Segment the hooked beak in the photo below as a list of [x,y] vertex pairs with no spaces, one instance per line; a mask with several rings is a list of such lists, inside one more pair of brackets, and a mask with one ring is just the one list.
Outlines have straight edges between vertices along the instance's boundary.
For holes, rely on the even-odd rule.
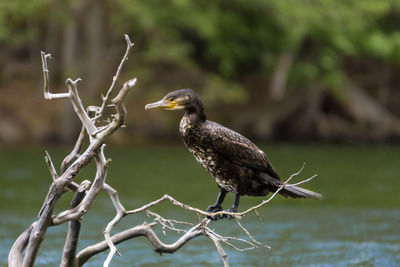
[[148,104],[145,106],[145,110],[154,109],[174,109],[177,104],[175,101],[168,101],[164,99],[160,100],[160,101]]

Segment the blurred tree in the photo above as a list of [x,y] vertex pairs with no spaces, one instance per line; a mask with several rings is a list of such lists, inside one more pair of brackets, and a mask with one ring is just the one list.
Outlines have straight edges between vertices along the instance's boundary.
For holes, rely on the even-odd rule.
[[[38,51],[44,47],[63,63],[56,68],[55,81],[58,85],[68,76],[83,73],[85,93],[89,95],[94,89],[104,85],[105,80],[97,77],[109,77],[117,61],[115,52],[122,48],[121,36],[126,32],[135,39],[137,56],[128,71],[137,73],[146,92],[139,92],[141,100],[135,106],[137,113],[148,98],[157,97],[174,88],[190,86],[200,91],[209,110],[215,110],[216,105],[234,115],[236,126],[248,134],[263,138],[276,136],[317,138],[377,138],[376,134],[366,131],[376,119],[361,117],[348,106],[355,102],[362,102],[358,96],[369,99],[368,103],[374,103],[387,114],[384,125],[373,124],[374,128],[385,128],[379,138],[399,137],[400,93],[397,89],[400,57],[400,3],[396,0],[366,0],[362,1],[336,0],[270,0],[193,1],[183,0],[105,0],[99,1],[19,0],[0,2],[0,65],[3,70],[0,77],[1,87],[19,87],[27,84],[15,84],[15,75],[32,81],[37,73],[31,70],[39,66]],[[232,104],[245,107],[246,112],[232,110]],[[66,114],[64,121],[69,125],[75,120]],[[54,113],[72,114],[67,107]],[[84,45],[84,49],[77,49],[77,42]],[[139,124],[143,124],[138,116],[133,118]],[[49,137],[51,130],[47,129],[44,139]],[[7,110],[13,110],[14,106],[10,103]],[[25,119],[14,115],[19,122]],[[350,88],[358,88],[356,95]],[[223,115],[213,114],[223,119]]]

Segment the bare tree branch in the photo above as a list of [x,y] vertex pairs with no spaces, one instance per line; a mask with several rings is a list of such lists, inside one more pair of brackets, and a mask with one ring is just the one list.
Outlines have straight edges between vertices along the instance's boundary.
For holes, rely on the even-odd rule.
[[14,243],[10,251],[8,258],[8,262],[9,266],[22,266],[23,253],[25,249],[28,244],[29,238],[34,227],[36,223],[37,222],[34,222],[20,235]]
[[[178,250],[189,241],[199,236],[204,236],[211,239],[221,257],[224,266],[229,266],[226,253],[221,245],[226,245],[240,251],[244,251],[260,247],[271,248],[256,240],[240,221],[242,217],[253,211],[261,219],[256,210],[272,200],[285,186],[292,186],[287,183],[304,169],[304,163],[300,170],[289,177],[269,198],[254,206],[244,211],[235,213],[226,211],[213,212],[207,212],[183,203],[166,194],[160,198],[141,207],[127,211],[120,201],[117,191],[106,183],[108,164],[112,161],[106,159],[104,152],[106,139],[115,131],[124,125],[125,117],[127,113],[123,102],[127,94],[136,85],[136,78],[126,81],[114,98],[110,99],[113,90],[133,44],[125,34],[127,47],[124,55],[113,78],[112,82],[105,96],[102,96],[102,102],[100,106],[90,106],[85,109],[79,94],[77,85],[81,78],[74,80],[67,78],[68,93],[51,93],[49,87],[49,73],[47,62],[51,55],[41,52],[42,66],[44,81],[44,98],[49,100],[58,99],[68,99],[71,103],[82,124],[82,128],[74,147],[62,162],[59,175],[47,150],[45,158],[52,180],[38,217],[16,240],[9,253],[8,261],[10,267],[30,267],[34,265],[37,254],[48,227],[69,222],[69,227],[62,255],[61,266],[81,266],[93,256],[108,249],[110,249],[103,266],[108,267],[115,254],[119,255],[116,245],[127,240],[140,236],[146,237],[156,253],[173,253]],[[83,216],[87,213],[99,193],[103,190],[107,192],[114,206],[116,212],[114,218],[107,223],[104,232],[104,241],[87,247],[76,253]],[[221,235],[208,227],[211,221],[203,216],[217,216],[223,214],[230,215],[235,218],[238,226],[247,235],[242,238]],[[165,218],[149,209],[167,200],[178,207],[194,213],[198,216],[198,224],[194,225],[188,222]],[[153,223],[145,223],[113,235],[111,233],[115,226],[127,215],[135,214],[144,212],[153,219]],[[84,180],[79,186],[74,180],[75,176],[93,159],[96,164],[96,173],[92,181]],[[58,200],[69,189],[75,192],[71,208],[54,215],[54,209]],[[164,236],[170,230],[183,235],[174,242],[169,244],[163,243],[152,228],[156,224],[160,225]],[[98,121],[104,114],[104,109],[108,106],[113,106],[115,111],[110,118],[105,118],[105,123]],[[81,153],[84,141],[87,135],[89,140],[86,149]],[[316,175],[307,179],[293,185],[296,185],[311,181]]]
[[[59,178],[59,177],[52,161],[50,155],[46,150],[45,152],[45,161],[48,166],[50,174],[51,174],[53,181],[54,181]],[[75,192],[78,188],[80,186],[76,183],[74,182],[70,182],[72,183],[68,185],[68,189],[69,189]],[[41,212],[40,210],[39,215]]]
[[217,249],[217,250],[221,257],[224,265],[224,267],[229,267],[229,265],[227,260],[227,256],[222,247],[220,243],[220,239],[211,233],[206,233],[206,236],[210,238],[213,242]]
[[[89,144],[85,151],[79,156],[78,154],[81,147],[84,134],[82,130],[75,147],[67,157],[62,165],[62,173],[58,176],[50,157],[47,152],[46,159],[53,182],[49,189],[37,221],[31,225],[15,243],[9,254],[11,261],[10,266],[33,266],[41,243],[49,226],[65,222],[68,220],[78,220],[85,214],[99,192],[103,189],[103,185],[106,177],[106,168],[108,163],[105,159],[103,150],[106,139],[110,135],[117,129],[123,125],[126,113],[123,103],[124,98],[130,89],[135,85],[136,78],[126,82],[113,102],[116,112],[113,119],[101,133],[94,135],[97,130],[97,128],[84,108],[77,89],[77,84],[81,79],[72,80],[69,77],[66,82],[69,90],[68,93],[54,94],[50,93],[49,86],[49,72],[47,64],[47,60],[51,56],[42,52],[41,54],[44,83],[44,97],[49,100],[56,99],[69,99],[85,130],[88,134],[89,138]],[[78,172],[90,162],[94,157],[96,161],[97,173],[91,188],[77,207],[64,212],[53,220],[53,211],[58,199],[72,186],[74,190],[79,189],[73,181]],[[72,239],[76,239],[78,231],[75,231],[75,235],[71,240],[67,240],[67,244],[72,244]],[[119,71],[114,78],[114,83],[118,79]],[[26,248],[25,255],[21,252]],[[128,45],[132,45],[129,41]]]
[[[141,236],[145,236],[153,247],[156,253],[173,253],[179,249],[185,244],[192,239],[200,235],[203,235],[204,233],[203,225],[200,223],[193,227],[182,236],[175,242],[171,244],[166,244],[162,242],[151,228],[155,223],[148,224],[146,223],[142,225],[137,226],[114,235],[110,238],[113,244],[118,244],[129,239]],[[95,244],[84,249],[78,253],[77,258],[78,262],[78,266],[82,266],[89,258],[109,248],[107,240],[102,242]],[[210,220],[207,219],[209,223]]]
[[[187,231],[174,227],[174,223],[189,224],[189,223],[166,219],[156,213],[149,211],[150,208],[168,199],[172,204],[193,212],[199,215],[213,216],[221,212],[211,213],[205,212],[178,201],[173,197],[166,195],[154,201],[134,210],[126,211],[114,195],[114,205],[117,211],[116,217],[109,223],[105,232],[109,233],[112,227],[122,219],[125,215],[145,212],[149,215],[155,217],[154,221],[160,223],[163,229],[163,234],[165,228],[178,232],[186,232],[183,236],[174,243],[167,245],[163,244],[147,224],[129,229],[119,233],[111,237],[107,236],[105,241],[95,244],[84,249],[77,255],[79,266],[81,265],[94,255],[111,248],[111,249],[103,266],[108,266],[113,256],[117,251],[115,245],[126,240],[140,236],[146,236],[155,249],[159,253],[172,253],[179,249],[183,244],[200,235],[204,235],[212,240],[218,251],[225,266],[229,266],[227,261],[227,257],[221,245],[221,242],[239,251],[244,251],[262,246],[269,249],[269,246],[258,241],[252,235],[240,222],[240,219],[243,215],[256,210],[251,208],[244,212],[240,213],[226,213],[235,216],[240,228],[243,230],[250,240],[233,237],[225,237],[218,234],[206,226],[212,221],[208,219],[201,219],[201,222]],[[297,172],[290,176],[281,187],[276,190],[272,196],[255,207],[260,207],[274,198],[277,194],[289,181],[303,170],[304,164],[302,168]],[[249,245],[249,247],[243,248],[239,248],[228,240],[232,240]],[[107,191],[112,195],[118,193],[111,190],[106,184]],[[195,232],[195,237],[190,235]],[[305,181],[310,181],[310,178]]]
[[97,110],[96,114],[93,120],[97,120],[98,119],[102,116],[108,100],[117,80],[124,64],[128,59],[128,55],[131,48],[133,47],[134,43],[132,43],[128,35],[124,34],[125,38],[127,44],[126,51],[121,61],[116,73],[113,78],[110,86],[105,96],[101,96],[103,101],[101,107]]
[[122,204],[120,202],[118,196],[118,192],[110,186],[108,184],[104,184],[103,187],[108,193],[112,201],[117,213],[115,217],[107,224],[107,226],[104,231],[105,240],[110,248],[110,251],[108,256],[105,262],[104,261],[104,266],[107,267],[109,264],[114,254],[116,253],[120,255],[112,241],[110,236],[110,232],[115,225],[126,215],[125,212],[126,211]]
[[59,177],[53,163],[49,154],[46,150],[45,153],[45,161],[48,166],[50,174],[51,174],[53,181],[54,181]]
[[106,177],[106,173],[108,163],[105,159],[104,154],[104,145],[102,145],[99,151],[95,154],[96,162],[96,166],[97,170],[96,172],[96,176],[92,185],[90,189],[83,199],[79,205],[74,208],[65,211],[53,217],[51,221],[53,225],[58,225],[71,220],[79,220],[88,210],[91,206],[95,199],[102,189],[102,187]]
[[85,128],[90,138],[93,134],[97,129],[93,122],[89,117],[84,107],[83,106],[82,102],[78,93],[77,86],[78,82],[82,80],[79,78],[75,80],[68,78],[66,81],[67,87],[68,85],[70,95],[70,99],[76,114],[77,114],[83,125]]
[[[81,225],[81,220],[73,220],[70,221],[63,251],[60,266],[65,267],[76,266],[76,252],[80,233]],[[83,185],[77,190],[71,203],[71,208],[76,207],[82,200],[86,194],[86,189]]]
[[49,86],[49,72],[47,64],[47,58],[51,58],[51,54],[44,54],[46,53],[42,51],[41,53],[42,65],[44,81],[44,98],[48,100],[58,99],[69,98],[71,94],[67,93],[62,93],[54,94],[50,93]]
[[146,213],[149,217],[152,216],[154,217],[154,221],[160,223],[162,226],[163,235],[165,236],[166,234],[165,230],[168,229],[176,232],[179,234],[182,232],[188,232],[184,229],[178,228],[175,227],[175,224],[177,224],[193,226],[193,224],[188,222],[180,221],[173,219],[168,219],[164,218],[158,214],[149,210],[144,211],[146,212]]
[[[207,216],[215,216],[225,214],[230,215],[234,217],[239,219],[243,216],[252,211],[254,211],[269,202],[286,186],[288,186],[288,182],[296,176],[299,175],[304,168],[305,164],[303,164],[300,170],[290,176],[271,196],[267,199],[263,201],[259,204],[246,210],[242,212],[237,212],[237,213],[225,211],[213,212],[206,212],[197,208],[192,207],[179,201],[172,197],[167,194],[160,198],[141,207],[133,210],[126,211],[126,214],[132,214],[141,212],[150,208],[166,200],[170,201],[173,205],[178,206],[184,209],[191,211]],[[314,178],[318,175],[314,175],[306,180],[299,182],[302,183],[307,182],[312,180]]]
[[236,219],[236,221],[239,226],[246,234],[252,241],[253,242],[252,244],[254,243],[258,245],[264,246],[266,248],[270,249],[271,247],[260,242],[254,239],[254,238],[250,232],[244,227],[241,225],[243,224],[241,224],[239,219]]
[[[263,201],[259,204],[248,209],[242,212],[236,213],[236,214],[232,216],[236,216],[235,215],[241,216],[257,209],[269,202],[288,184],[290,180],[291,180],[302,172],[303,168],[304,170],[305,163],[303,163],[303,164],[299,171],[298,171],[290,176],[274,193],[267,199]],[[307,182],[312,180],[313,178],[317,177],[317,174],[316,174],[312,176],[303,181],[299,182],[302,183]]]
[[73,149],[64,159],[62,162],[61,167],[61,172],[63,173],[72,162],[80,156],[79,154],[81,150],[83,143],[83,141],[86,135],[86,130],[84,126],[82,126],[81,129],[80,133]]

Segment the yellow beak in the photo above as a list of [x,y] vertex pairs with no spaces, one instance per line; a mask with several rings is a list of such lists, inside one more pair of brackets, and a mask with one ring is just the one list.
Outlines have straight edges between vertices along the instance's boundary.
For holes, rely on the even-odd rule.
[[148,104],[145,106],[145,110],[154,109],[168,109],[166,110],[174,109],[176,107],[177,103],[174,101],[169,101],[162,99],[160,101]]

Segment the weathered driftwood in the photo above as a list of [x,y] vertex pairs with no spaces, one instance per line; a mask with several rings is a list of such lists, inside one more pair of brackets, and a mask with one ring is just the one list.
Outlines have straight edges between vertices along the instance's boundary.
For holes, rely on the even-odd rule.
[[[255,212],[258,216],[257,209],[269,202],[291,179],[300,173],[302,169],[290,177],[271,197],[257,205],[245,211],[237,213],[222,211],[214,213],[206,212],[183,203],[168,195],[162,197],[141,207],[131,210],[126,210],[118,198],[118,192],[106,183],[107,171],[110,160],[106,159],[104,152],[105,142],[112,133],[123,126],[126,112],[123,102],[127,94],[135,85],[137,79],[132,79],[124,83],[114,99],[110,98],[123,66],[133,45],[128,36],[125,35],[127,46],[125,53],[109,88],[105,96],[102,96],[102,102],[100,106],[91,106],[85,109],[80,98],[77,85],[80,79],[73,80],[68,78],[66,82],[69,92],[55,94],[50,92],[49,79],[49,73],[47,62],[51,55],[41,52],[44,82],[44,97],[49,100],[60,99],[67,99],[71,102],[75,112],[82,123],[82,129],[74,147],[62,162],[59,176],[50,156],[46,151],[45,160],[48,166],[52,181],[37,220],[30,225],[15,241],[9,253],[8,262],[10,267],[22,266],[26,267],[34,265],[37,254],[48,227],[69,222],[69,226],[61,259],[60,266],[81,266],[93,256],[109,249],[108,255],[104,262],[104,266],[108,266],[114,255],[119,253],[115,245],[138,236],[145,236],[157,253],[173,253],[195,237],[202,236],[208,237],[212,241],[221,257],[224,266],[228,266],[227,256],[222,247],[222,243],[240,251],[256,248],[261,246],[270,247],[256,240],[240,222],[241,218],[251,212]],[[77,246],[79,239],[80,229],[83,218],[90,208],[99,193],[104,190],[108,193],[116,211],[116,216],[105,226],[104,234],[105,241],[86,247],[77,253]],[[248,239],[221,236],[207,226],[212,222],[205,216],[215,216],[222,214],[230,214],[236,219],[237,225],[247,234]],[[200,222],[196,225],[186,222],[181,222],[174,219],[167,219],[156,213],[149,211],[152,207],[167,200],[174,205],[197,214]],[[110,236],[112,229],[121,219],[130,214],[135,214],[144,212],[155,220],[151,223],[145,223]],[[180,233],[184,233],[180,238],[171,244],[164,244],[151,227],[159,223],[163,229],[168,229]],[[77,185],[73,178],[93,159],[96,164],[96,173],[93,181],[86,180]],[[71,191],[75,193],[70,209],[64,211],[58,214],[54,214],[54,209],[59,198],[64,194]],[[116,111],[104,124],[104,109],[111,105]],[[81,154],[84,138],[89,139],[89,144]],[[232,240],[247,245],[241,248],[232,243]],[[180,225],[190,225],[191,229],[182,229]],[[307,182],[315,177],[315,175],[301,182]]]
[[[75,260],[76,243],[79,235],[78,223],[90,207],[99,192],[103,189],[108,162],[105,158],[104,153],[105,142],[112,133],[123,125],[126,112],[123,101],[130,89],[134,87],[136,79],[128,80],[122,87],[115,98],[110,101],[116,110],[111,121],[105,125],[99,126],[104,111],[124,63],[127,59],[129,51],[133,45],[126,34],[127,49],[111,85],[107,92],[106,96],[102,97],[102,105],[97,108],[93,118],[88,115],[95,108],[91,107],[86,111],[79,96],[77,84],[81,79],[72,80],[68,78],[66,82],[68,89],[68,93],[50,93],[49,72],[46,59],[51,58],[50,54],[41,53],[44,82],[44,97],[49,100],[58,99],[69,99],[76,113],[82,124],[82,130],[73,151],[64,159],[61,168],[61,174],[58,175],[47,151],[45,157],[53,182],[50,186],[37,220],[16,240],[9,254],[9,266],[33,266],[41,243],[48,227],[54,225],[63,223],[67,221],[71,221],[70,229],[67,238],[62,259],[62,266],[72,266],[71,260]],[[90,189],[86,192],[89,181],[84,181],[80,186],[73,182],[74,178],[93,158],[96,162],[97,172]],[[53,211],[57,201],[69,189],[77,192],[72,208],[54,217]],[[79,155],[82,146],[82,142],[85,136],[88,136],[89,144],[85,151]]]

